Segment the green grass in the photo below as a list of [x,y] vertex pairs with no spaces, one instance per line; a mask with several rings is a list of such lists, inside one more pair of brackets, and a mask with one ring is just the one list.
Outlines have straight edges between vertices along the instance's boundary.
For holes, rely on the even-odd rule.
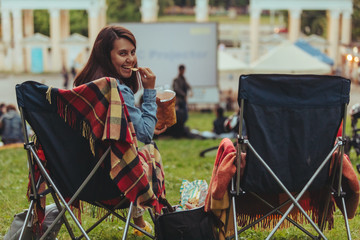
[[[163,138],[156,141],[162,155],[165,172],[167,197],[171,204],[177,204],[179,200],[179,190],[182,180],[185,179],[192,181],[196,179],[204,179],[209,183],[211,176],[215,155],[215,151],[203,158],[199,157],[199,151],[219,144],[221,140],[199,140],[179,139]],[[22,148],[14,149],[0,150],[0,239],[4,236],[8,229],[13,219],[13,215],[28,207],[28,203],[26,198],[27,180],[27,173],[26,152]],[[90,235],[91,239],[120,239],[123,229],[124,223],[111,219],[94,230]],[[213,113],[205,113],[191,112],[189,118],[188,125],[201,131],[210,130],[215,117]],[[346,239],[346,234],[341,213],[337,210],[335,213],[335,228],[324,233],[330,239]],[[310,239],[296,228],[280,229],[275,235],[275,239],[292,239],[296,240],[305,239]],[[349,221],[353,239],[360,239],[360,222],[358,209],[357,216],[353,219]],[[266,232],[251,230],[241,235],[241,239],[264,239]],[[88,226],[97,220],[83,213],[82,218],[83,225]],[[64,227],[63,226],[58,237],[59,239],[70,239]],[[354,164],[360,163],[353,150],[350,155]],[[140,237],[135,237],[129,234],[127,239],[147,239]],[[306,228],[313,232],[310,226],[306,225]],[[73,226],[72,219],[70,221]],[[348,126],[348,133],[350,129]]]
[[[238,15],[234,18],[229,18],[228,16],[224,15],[210,15],[209,18],[209,22],[215,22],[227,24],[248,24],[250,23],[250,19],[249,15]],[[195,22],[196,20],[195,16],[193,15],[167,15],[163,16],[159,16],[158,18],[158,22]],[[271,22],[270,17],[268,16],[261,16],[260,20],[261,24],[270,24]],[[280,24],[276,18],[274,24]]]

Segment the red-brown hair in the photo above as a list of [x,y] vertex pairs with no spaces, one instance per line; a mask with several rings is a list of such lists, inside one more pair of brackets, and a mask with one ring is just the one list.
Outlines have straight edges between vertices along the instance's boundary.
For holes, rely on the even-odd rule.
[[[139,84],[135,70],[130,77],[125,79],[121,77],[113,65],[111,61],[111,57],[110,52],[112,51],[114,42],[120,38],[124,38],[130,41],[136,49],[136,40],[133,34],[127,29],[123,27],[117,26],[105,26],[99,33],[94,43],[93,48],[87,63],[84,67],[76,77],[74,81],[74,86],[78,86],[85,83],[104,77],[112,77],[120,80],[129,87],[130,87],[135,94],[139,88]],[[137,66],[137,62],[135,66]]]

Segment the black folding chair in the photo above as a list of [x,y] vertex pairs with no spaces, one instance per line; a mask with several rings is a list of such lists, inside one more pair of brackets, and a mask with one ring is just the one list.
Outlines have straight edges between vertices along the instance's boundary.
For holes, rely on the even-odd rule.
[[[130,222],[132,209],[134,203],[129,201],[112,180],[109,175],[110,146],[101,157],[99,154],[93,155],[89,145],[89,141],[83,137],[79,131],[72,128],[60,117],[49,103],[47,92],[49,88],[42,84],[29,81],[16,86],[16,91],[18,104],[22,118],[25,137],[25,142],[24,146],[27,151],[30,181],[31,185],[30,194],[30,204],[20,238],[21,239],[26,226],[34,209],[34,204],[42,197],[50,193],[59,210],[59,214],[52,224],[42,236],[41,239],[44,239],[52,229],[56,222],[62,218],[69,233],[72,239],[79,239],[83,237],[90,240],[88,233],[92,230],[111,214],[126,222],[122,239],[126,239],[129,226],[133,227],[144,233],[147,237],[155,239],[155,237]],[[89,229],[85,230],[79,222],[70,207],[76,200],[81,200],[96,206],[106,209],[108,212],[93,225]],[[46,166],[44,166],[38,155],[35,143],[29,141],[27,133],[26,123],[30,124],[36,135],[37,141],[41,143],[46,159]],[[65,215],[66,210],[81,232],[81,236],[75,237],[74,232]],[[128,208],[128,216],[125,218],[117,213],[115,210]],[[41,181],[45,181],[48,187],[48,191],[44,192],[40,192],[39,188]],[[120,199],[116,206],[104,204],[104,200],[111,200],[113,199]],[[39,168],[42,174],[36,183],[34,175],[35,168]]]
[[[246,145],[246,166],[243,173],[240,177],[240,156],[237,159],[237,172],[231,184],[232,201],[236,233],[234,238],[238,240],[238,234],[260,223],[270,216],[277,215],[279,220],[266,239],[270,239],[275,233],[283,222],[287,220],[313,239],[327,239],[323,233],[326,223],[332,194],[341,199],[348,239],[351,239],[350,231],[344,198],[345,194],[342,190],[342,170],[344,147],[345,143],[342,137],[336,138],[337,132],[342,121],[344,121],[342,134],[344,137],[347,111],[347,105],[349,101],[350,80],[335,76],[262,74],[240,75],[238,102],[241,110],[239,119],[245,121],[247,132],[246,139],[241,132],[244,121],[240,121],[237,151],[240,154],[240,148]],[[241,214],[239,207],[236,203],[249,194],[253,199],[257,199],[269,209],[268,213],[264,214],[256,220],[243,224],[238,231],[236,214]],[[317,221],[313,220],[302,207],[299,202],[307,191],[317,192],[323,189],[326,193],[322,214]],[[316,234],[309,232],[289,216],[295,206],[315,230]],[[280,206],[275,206],[265,198],[269,194],[283,194],[289,199]],[[330,164],[333,154],[338,150],[341,161],[335,161],[334,166]],[[288,204],[286,212],[280,210],[287,204]],[[330,177],[329,175],[330,167],[334,168]],[[243,208],[247,207],[245,202]]]

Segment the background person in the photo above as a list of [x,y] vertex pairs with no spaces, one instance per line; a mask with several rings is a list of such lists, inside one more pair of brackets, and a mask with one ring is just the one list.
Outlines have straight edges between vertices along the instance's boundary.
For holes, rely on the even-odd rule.
[[176,94],[176,105],[180,112],[181,111],[184,115],[184,122],[186,122],[188,118],[187,97],[189,92],[190,92],[189,96],[192,96],[191,87],[186,80],[185,76],[184,75],[185,71],[185,67],[182,63],[178,68],[178,76],[173,80],[173,84],[172,87]]
[[[82,70],[75,76],[74,85],[77,86],[104,77],[112,77],[117,79],[119,88],[123,97],[135,129],[137,139],[146,144],[151,142],[154,133],[159,134],[164,131],[166,127],[159,131],[154,129],[157,121],[156,114],[157,109],[155,83],[156,77],[150,68],[142,67],[138,67],[136,52],[136,40],[134,36],[128,29],[117,26],[107,26],[100,31],[96,39],[90,56],[88,61]],[[143,212],[136,207],[132,214],[134,223],[148,232],[152,231],[151,225],[143,219]],[[140,109],[135,106],[135,101],[134,94],[138,91],[140,86],[136,71],[131,71],[134,67],[138,68],[141,82],[144,89],[142,105]],[[134,234],[139,235],[143,234],[134,228]]]
[[15,143],[23,143],[24,141],[24,136],[22,128],[22,123],[21,118],[19,114],[16,110],[16,108],[13,104],[9,104],[6,108],[6,113],[3,114],[0,118],[0,128],[2,132],[2,141],[5,145]]
[[4,103],[0,103],[0,118],[5,112],[6,114],[6,104]]
[[216,118],[213,122],[213,131],[214,133],[219,135],[220,134],[225,133],[224,121],[225,123],[226,119],[228,118],[224,116],[224,109],[221,107],[217,107],[216,112]]
[[63,82],[64,80],[63,85],[64,89],[67,89],[68,87],[69,79],[69,75],[67,70],[65,66],[66,65],[63,65],[62,70]]

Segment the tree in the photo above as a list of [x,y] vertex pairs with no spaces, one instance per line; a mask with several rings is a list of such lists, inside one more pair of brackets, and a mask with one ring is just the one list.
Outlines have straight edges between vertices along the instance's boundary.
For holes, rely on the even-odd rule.
[[[88,35],[88,19],[87,14],[85,10],[71,10],[70,13],[70,33],[78,33],[83,35],[86,36]],[[34,10],[34,32],[37,32],[45,35],[50,36],[50,18],[48,10]]]
[[355,41],[360,41],[360,0],[353,0],[353,6],[352,23],[352,40]]
[[137,22],[141,20],[140,8],[141,4],[140,0],[121,0],[123,1],[115,0],[107,0],[108,7],[107,14],[107,20],[109,23],[122,22]]
[[49,24],[49,12],[46,10],[34,10],[34,32],[36,33],[40,33],[45,35],[47,36],[51,35],[49,33],[50,29]]
[[301,21],[301,28],[302,32],[308,35],[314,34],[318,35],[323,36],[325,37],[326,33],[327,22],[326,15],[326,11],[304,11],[302,12]]
[[70,32],[71,34],[76,33],[78,33],[84,36],[88,36],[88,15],[86,11],[87,10],[71,10],[70,13]]

